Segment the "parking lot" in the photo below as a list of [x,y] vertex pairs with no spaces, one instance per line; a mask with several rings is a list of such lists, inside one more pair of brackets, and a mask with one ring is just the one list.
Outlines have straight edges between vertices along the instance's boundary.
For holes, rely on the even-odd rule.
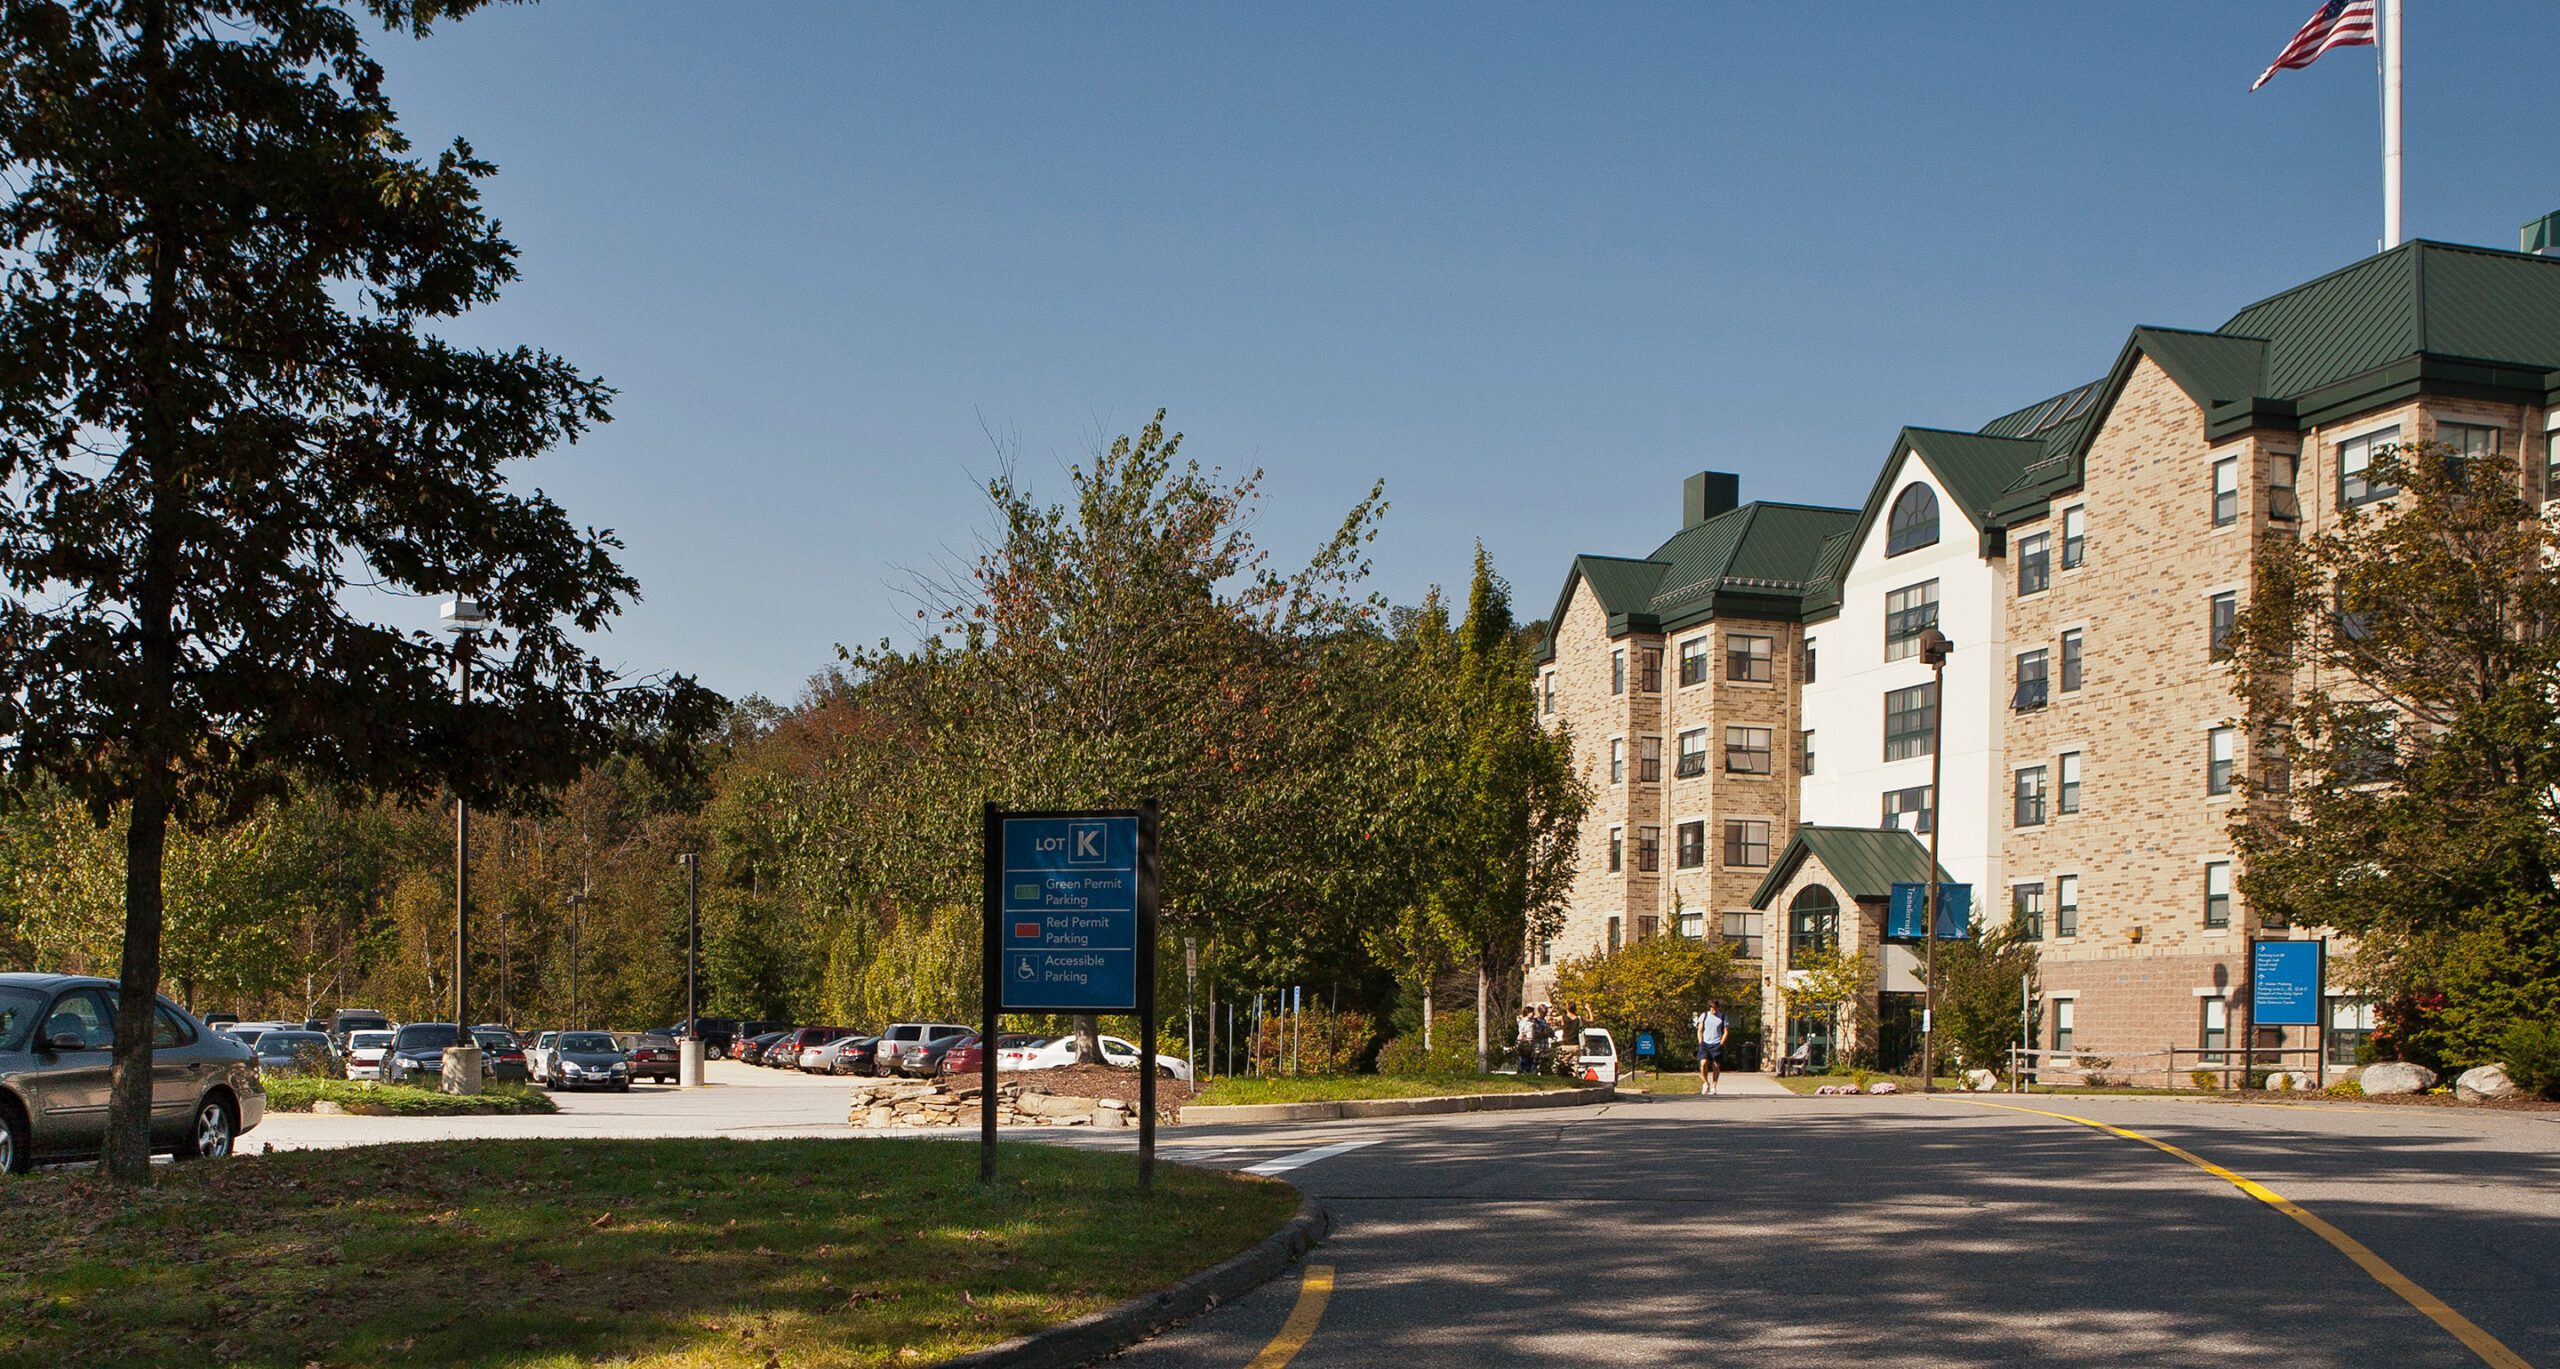
[[242,1152],[336,1147],[384,1142],[493,1137],[772,1137],[848,1133],[848,1080],[787,1070],[763,1069],[725,1060],[705,1062],[705,1088],[687,1090],[666,1084],[638,1083],[627,1092],[566,1090],[552,1094],[560,1110],[552,1115],[397,1117],[269,1113],[262,1125],[241,1139]]

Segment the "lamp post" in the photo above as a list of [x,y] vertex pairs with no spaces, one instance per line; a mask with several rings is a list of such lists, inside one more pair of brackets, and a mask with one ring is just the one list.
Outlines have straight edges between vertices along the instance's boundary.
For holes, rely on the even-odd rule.
[[1945,712],[1944,669],[1954,643],[1933,625],[1920,638],[1921,658],[1933,671],[1932,724],[1932,763],[1929,802],[1930,827],[1928,884],[1924,921],[1924,995],[1922,1092],[1934,1092],[1934,1005],[1935,995],[1934,958],[1940,898],[1940,837],[1946,816],[1942,788],[1943,739]]
[[[468,1007],[469,903],[469,829],[467,800],[458,787],[455,798],[455,849],[456,871],[454,1006],[456,1041],[444,1058],[442,1085],[446,1092],[476,1095],[481,1085],[481,1054],[471,1031]],[[455,638],[455,660],[458,697],[466,712],[471,698],[470,671],[482,632],[491,623],[476,599],[459,594],[441,607],[441,619]]]
[[699,926],[699,853],[683,852],[676,859],[687,871],[688,893],[687,996],[684,1032],[679,1041],[681,1087],[699,1087],[703,1082],[703,1046],[701,1041],[698,996]]
[[583,1028],[579,996],[580,938],[584,907],[591,896],[589,883],[583,877],[580,890],[566,895],[566,900],[573,910],[570,931],[570,986],[572,1003],[569,1018],[571,1025]]

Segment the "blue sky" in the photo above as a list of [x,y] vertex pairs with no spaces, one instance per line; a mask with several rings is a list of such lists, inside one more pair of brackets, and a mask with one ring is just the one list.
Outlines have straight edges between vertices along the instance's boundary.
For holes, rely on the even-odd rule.
[[[2119,4],[1067,5],[650,4],[555,0],[488,12],[381,50],[406,127],[425,146],[460,133],[502,168],[487,197],[522,252],[523,280],[454,335],[553,348],[621,388],[614,424],[519,473],[625,539],[646,597],[600,646],[609,661],[789,699],[840,643],[913,638],[910,572],[967,554],[986,521],[977,489],[1003,439],[1037,483],[1162,405],[1202,461],[1269,471],[1259,535],[1283,557],[1303,557],[1377,477],[1390,498],[1374,586],[1401,603],[1463,576],[1481,537],[1531,617],[1544,611],[1575,551],[1639,554],[1676,526],[1682,475],[1737,470],[1745,497],[1856,505],[1901,425],[1968,426],[2101,373],[2134,323],[2214,327],[2244,304],[2371,252],[2380,231],[2376,78],[2370,49],[2342,50],[2251,95],[2246,86],[2314,7],[2310,0],[2156,0]],[[2512,0],[2409,6],[2408,225],[2413,235],[2512,247],[2519,223],[2560,206],[2549,141],[2560,6]]]

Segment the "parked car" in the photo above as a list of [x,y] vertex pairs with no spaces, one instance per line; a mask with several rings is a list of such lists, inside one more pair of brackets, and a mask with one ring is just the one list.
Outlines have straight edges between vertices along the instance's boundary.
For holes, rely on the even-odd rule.
[[631,1083],[631,1064],[612,1034],[599,1031],[573,1031],[560,1033],[551,1056],[551,1073],[542,1081],[554,1091],[581,1087],[605,1087],[627,1092]]
[[207,1027],[219,1030],[229,1025],[236,1024],[239,1020],[236,1014],[224,1013],[207,1013],[200,1019]]
[[679,1047],[676,1039],[663,1032],[615,1033],[616,1044],[625,1051],[633,1078],[649,1078],[661,1083],[675,1083],[679,1072]]
[[352,1033],[358,1031],[393,1030],[396,1024],[387,1015],[375,1010],[360,1008],[342,1008],[331,1014],[324,1030],[343,1051]]
[[382,1077],[384,1061],[396,1034],[389,1030],[361,1030],[351,1032],[343,1056],[344,1076],[351,1080],[378,1080]]
[[[24,1172],[40,1160],[95,1160],[104,1130],[118,987],[111,979],[0,972],[0,1174]],[[266,1099],[251,1049],[225,1034],[215,1032],[165,998],[155,1004],[151,1149],[184,1159],[228,1156],[240,1135],[261,1122]]]
[[255,1046],[257,1068],[261,1074],[283,1074],[333,1076],[341,1072],[340,1054],[325,1033],[306,1030],[276,1030],[262,1033]]
[[[876,1050],[879,1038],[873,1035],[859,1034],[843,1038],[804,1054],[803,1070],[837,1075],[868,1075],[877,1073]],[[815,1057],[814,1063],[808,1062],[811,1056]]]
[[878,1072],[898,1075],[930,1073],[930,1067],[923,1064],[924,1050],[929,1043],[970,1034],[972,1029],[963,1025],[943,1023],[897,1023],[888,1027],[882,1034],[878,1050]]
[[512,1033],[502,1029],[475,1028],[474,1035],[483,1052],[485,1077],[506,1082],[529,1082],[531,1077],[528,1060],[525,1052]]
[[672,1025],[659,1034],[680,1041],[690,1033],[701,1041],[705,1058],[715,1060],[726,1058],[733,1053],[739,1036],[741,1024],[735,1019],[703,1017]]
[[[1072,1065],[1076,1059],[1076,1039],[1072,1034],[1052,1039],[1037,1047],[1025,1050],[1018,1064],[1004,1064],[1000,1055],[1000,1068],[1034,1070]],[[1133,1043],[1115,1036],[1103,1035],[1098,1038],[1103,1063],[1116,1068],[1137,1069],[1141,1062],[1140,1052]],[[1159,1053],[1156,1063],[1160,1075],[1187,1080],[1193,1077],[1189,1063],[1178,1057]]]
[[766,1021],[750,1020],[739,1023],[736,1033],[736,1041],[741,1043],[758,1036],[790,1030],[795,1024],[782,1021]]
[[973,1033],[928,1046],[928,1052],[936,1055],[935,1071],[943,1075],[972,1075],[980,1073],[983,1067],[984,1055],[979,1034]]
[[537,1033],[533,1044],[527,1048],[528,1073],[536,1080],[547,1078],[550,1072],[550,1056],[561,1033],[553,1030]]
[[738,1058],[742,1063],[753,1065],[762,1063],[766,1049],[790,1036],[788,1031],[777,1030],[759,1034],[744,1042],[739,1049]]
[[853,1029],[844,1027],[801,1027],[766,1049],[764,1063],[779,1068],[794,1068],[798,1066],[805,1051],[857,1034]]
[[[399,1027],[382,1066],[383,1082],[421,1084],[432,1087],[441,1081],[444,1051],[458,1043],[454,1025],[441,1023],[411,1023]],[[490,1064],[484,1052],[482,1073],[485,1080],[490,1074]]]

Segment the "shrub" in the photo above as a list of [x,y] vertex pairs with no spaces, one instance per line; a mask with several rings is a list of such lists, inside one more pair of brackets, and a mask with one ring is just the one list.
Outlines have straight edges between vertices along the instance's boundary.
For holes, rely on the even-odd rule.
[[2506,1073],[2520,1088],[2550,1098],[2560,1099],[2560,1021],[2524,1021],[2511,1024],[2501,1033],[2500,1046]]
[[2219,1072],[2200,1068],[2190,1072],[2190,1079],[2193,1086],[2200,1091],[2214,1091],[2218,1088],[2220,1077]]
[[264,1080],[268,1109],[279,1112],[309,1112],[315,1102],[326,1099],[355,1114],[418,1116],[557,1112],[557,1106],[548,1094],[524,1085],[492,1083],[477,1095],[449,1095],[433,1089],[404,1084],[384,1084],[300,1075],[270,1075]]
[[[1425,1052],[1419,1031],[1389,1040],[1377,1053],[1377,1071],[1382,1074],[1433,1074],[1474,1073],[1477,1067],[1474,1011],[1462,1009],[1435,1013],[1431,1048]],[[1494,1037],[1491,1043],[1497,1054],[1508,1050],[1513,1043],[1507,1031]]]
[[2360,1098],[2364,1096],[2360,1083],[2354,1079],[2345,1079],[2329,1086],[2326,1091],[2328,1095],[2341,1098]]

